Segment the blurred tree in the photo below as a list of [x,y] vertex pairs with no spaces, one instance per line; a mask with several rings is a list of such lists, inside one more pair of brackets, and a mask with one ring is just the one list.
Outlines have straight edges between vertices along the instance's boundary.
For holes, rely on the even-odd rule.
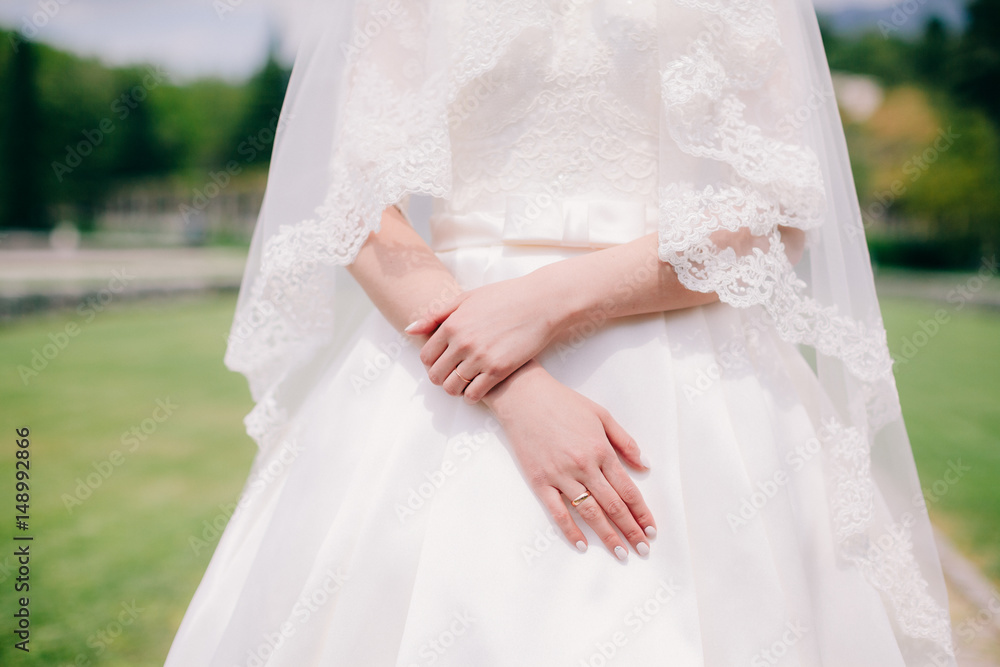
[[916,71],[921,78],[930,85],[937,87],[943,87],[948,85],[948,75],[951,69],[950,65],[953,58],[953,45],[944,23],[939,17],[933,17],[926,23],[922,39],[916,46],[915,61],[917,65]]
[[46,47],[40,50],[39,88],[47,131],[41,141],[40,151],[45,169],[44,187],[49,194],[49,201],[60,208],[60,216],[65,216],[83,229],[91,228],[94,212],[99,208],[111,187],[121,131],[118,117],[111,107],[120,93],[120,77],[96,60],[80,58]]
[[249,165],[269,163],[279,115],[284,99],[291,72],[279,63],[276,56],[276,48],[273,42],[265,66],[249,81],[249,102],[227,154],[222,157],[222,163],[233,158],[232,152],[235,151],[237,160]]
[[2,131],[2,159],[6,164],[5,176],[0,186],[0,227],[34,229],[44,229],[50,227],[42,185],[42,163],[39,147],[43,129],[37,81],[38,62],[35,44],[23,39],[9,61],[4,97],[7,106]]
[[[7,182],[8,165],[6,158],[6,129],[8,125],[9,107],[8,97],[0,97],[0,228],[4,227],[5,217],[5,206],[6,188],[3,184]],[[0,48],[0,86],[5,86],[9,78],[9,70],[11,57],[14,49]],[[0,43],[6,43],[15,44],[16,34],[0,29]]]
[[830,68],[835,71],[847,72],[871,75],[877,78],[885,85],[897,85],[915,80],[917,75],[914,68],[913,45],[896,37],[883,37],[877,32],[870,32],[852,39],[836,35],[828,29],[824,36],[824,43]]
[[996,0],[975,0],[968,6],[969,25],[959,45],[958,60],[953,81],[953,89],[961,99],[983,108],[996,126],[1000,129],[1000,44],[996,38],[1000,33],[1000,3]]
[[268,163],[273,136],[289,75],[273,55],[252,80],[239,84],[209,78],[175,86],[156,68],[140,66],[110,69],[95,59],[81,58],[42,44],[27,43],[18,33],[0,31],[0,40],[17,48],[0,48],[0,183],[0,226],[30,226],[46,228],[63,216],[87,230],[111,193],[135,177],[178,178],[195,189],[205,182],[211,172],[232,159],[246,165]]
[[124,179],[162,175],[178,167],[179,147],[168,145],[159,134],[160,123],[152,104],[155,88],[164,82],[148,75],[142,76],[138,73],[129,71],[124,78],[125,83],[121,88],[123,92],[112,105],[115,121],[120,130],[117,143],[117,154],[114,159],[112,177]]
[[231,159],[233,150],[232,138],[236,133],[236,127],[247,107],[248,92],[245,84],[235,84],[213,79],[203,79],[180,86],[167,84],[158,88],[150,101],[155,112],[157,131],[169,148],[181,171],[189,175],[192,181],[203,181],[208,170],[219,168],[220,158]]
[[914,178],[911,186],[899,202],[901,212],[911,219],[929,222],[929,237],[943,239],[951,237],[975,237],[994,242],[998,240],[998,217],[995,212],[1000,211],[1000,191],[995,187],[1000,180],[1000,148],[996,131],[981,111],[945,107],[942,111],[942,125],[946,125],[955,137],[953,143],[942,142],[943,149],[928,147],[910,162],[911,173],[918,174],[922,169],[933,176],[928,178]]

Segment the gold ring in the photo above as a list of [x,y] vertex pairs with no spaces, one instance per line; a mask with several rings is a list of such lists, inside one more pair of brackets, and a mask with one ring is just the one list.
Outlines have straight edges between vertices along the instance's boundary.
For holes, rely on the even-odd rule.
[[471,380],[464,378],[457,370],[453,371],[458,377],[466,383],[471,383]]
[[575,498],[571,501],[572,506],[576,507],[592,495],[588,492],[590,491],[585,491],[581,494]]

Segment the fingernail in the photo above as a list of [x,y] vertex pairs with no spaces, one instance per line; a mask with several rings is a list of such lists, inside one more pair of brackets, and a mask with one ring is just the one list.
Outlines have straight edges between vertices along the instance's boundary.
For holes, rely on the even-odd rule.
[[644,530],[646,536],[652,539],[656,537],[657,532],[654,526],[647,526]]
[[646,468],[650,468],[650,464],[649,460],[645,454],[643,453],[644,454],[640,454],[640,458],[639,459],[642,466]]
[[622,561],[626,560],[627,552],[621,545],[615,547],[614,552],[617,558]]
[[576,542],[576,548],[582,553],[586,552],[587,548],[587,544],[583,541],[582,540]]
[[647,543],[643,542],[637,543],[636,549],[637,553],[641,556],[648,556],[650,549]]
[[409,333],[415,328],[416,328],[420,321],[418,320],[411,323],[403,329],[404,333]]

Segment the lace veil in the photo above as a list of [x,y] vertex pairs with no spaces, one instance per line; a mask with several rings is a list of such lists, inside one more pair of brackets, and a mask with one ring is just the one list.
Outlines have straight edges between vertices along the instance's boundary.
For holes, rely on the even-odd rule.
[[[774,327],[784,339],[804,347],[830,400],[823,408],[822,446],[831,463],[832,524],[842,565],[858,568],[882,596],[908,665],[954,665],[946,592],[900,409],[839,115],[812,4],[803,0],[634,0],[651,11],[659,68],[659,255],[691,290],[716,291],[724,302],[760,312],[759,327]],[[257,406],[247,418],[248,431],[264,449],[282,438],[282,425],[307,390],[317,360],[333,355],[370,305],[342,268],[351,262],[388,205],[398,204],[418,227],[422,217],[411,203],[449,196],[453,177],[449,128],[491,101],[492,71],[519,39],[543,39],[554,15],[582,8],[623,13],[633,4],[608,0],[317,0],[309,36],[301,46],[278,127],[267,192],[254,237],[226,355],[227,366],[246,375]],[[794,267],[786,256],[778,226],[805,231],[804,257]]]

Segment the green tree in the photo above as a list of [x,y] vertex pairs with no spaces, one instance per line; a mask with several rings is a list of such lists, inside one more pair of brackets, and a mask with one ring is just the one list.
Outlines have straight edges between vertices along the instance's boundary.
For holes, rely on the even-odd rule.
[[44,229],[50,226],[42,184],[42,164],[39,151],[40,139],[44,131],[37,82],[38,59],[35,45],[28,41],[21,41],[9,64],[4,98],[7,106],[2,131],[2,159],[6,166],[4,179],[0,186],[3,204],[0,210],[0,226],[11,228]]
[[944,23],[939,17],[933,17],[926,23],[922,39],[916,46],[915,61],[917,65],[916,72],[929,84],[936,87],[942,87],[946,86],[953,56],[951,40]]
[[[279,63],[273,47],[264,66],[249,83],[249,103],[236,132],[230,150],[237,154],[237,159],[248,164],[267,164],[270,159],[278,116],[283,103],[291,73]],[[223,161],[234,159],[231,152],[223,156]]]
[[1000,31],[1000,3],[995,0],[975,0],[968,6],[969,25],[961,40],[953,86],[955,92],[961,99],[984,109],[996,126],[1000,129],[1000,42],[996,39]]
[[159,130],[160,123],[150,98],[155,94],[137,75],[134,79],[131,74],[126,77],[122,95],[112,107],[119,130],[118,145],[110,176],[114,178],[129,178],[162,175],[178,167],[177,148],[169,145],[161,138]]

